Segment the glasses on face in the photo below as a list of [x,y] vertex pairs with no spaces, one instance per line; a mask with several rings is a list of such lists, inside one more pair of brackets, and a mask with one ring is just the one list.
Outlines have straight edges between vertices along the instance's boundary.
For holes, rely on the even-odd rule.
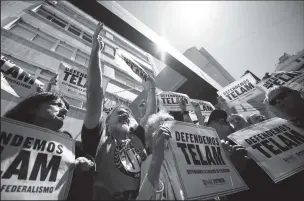
[[278,101],[281,100],[285,99],[289,94],[291,91],[285,91],[279,94],[270,101],[269,100],[269,104],[273,106],[277,105]]

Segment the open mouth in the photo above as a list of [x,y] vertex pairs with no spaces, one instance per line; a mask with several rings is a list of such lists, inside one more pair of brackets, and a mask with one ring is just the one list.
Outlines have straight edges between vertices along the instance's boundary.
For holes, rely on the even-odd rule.
[[62,119],[64,119],[66,115],[61,113],[62,114],[59,114],[56,116]]

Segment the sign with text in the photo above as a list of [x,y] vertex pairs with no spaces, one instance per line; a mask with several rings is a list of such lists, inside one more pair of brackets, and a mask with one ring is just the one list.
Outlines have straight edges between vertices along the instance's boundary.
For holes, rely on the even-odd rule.
[[44,84],[40,81],[37,79],[32,77],[31,75],[21,68],[17,66],[11,61],[7,58],[5,56],[1,55],[1,61],[0,65],[1,67],[1,72],[10,85],[18,95],[18,96],[22,97],[26,97],[37,92],[39,87],[43,88]]
[[[86,102],[87,80],[87,72],[80,69],[81,68],[74,67],[62,62],[59,69],[58,76],[58,85],[60,92],[66,95],[68,95],[76,99],[81,101]],[[102,81],[103,89],[105,92],[109,81],[109,79],[103,76]]]
[[263,93],[262,91],[255,87],[256,83],[256,79],[250,74],[246,74],[240,79],[230,84],[219,91],[217,93],[226,100],[227,104],[230,106],[238,105],[239,104],[257,96],[258,95]]
[[298,71],[291,71],[289,72],[283,72],[277,73],[271,76],[271,77],[261,81],[257,86],[264,90],[265,92],[269,90],[271,88],[275,86],[286,86],[296,90],[304,91],[304,72]]
[[87,73],[78,68],[69,65],[64,63],[63,62],[60,66],[58,74],[58,86],[61,92],[67,95],[69,95],[81,101],[86,101],[86,97]]
[[10,85],[5,78],[2,73],[1,71],[1,89],[2,89],[7,92],[16,97],[20,97],[19,96]]
[[160,109],[163,109],[167,111],[181,111],[180,107],[178,103],[178,98],[184,97],[185,99],[186,97],[186,110],[188,111],[193,110],[193,108],[190,101],[190,98],[185,94],[175,92],[167,91],[162,91],[158,96],[159,105]]
[[257,163],[271,178],[276,183],[287,178],[298,172],[302,171],[304,168],[304,130],[298,128],[286,120],[278,118],[274,118],[269,120],[259,123],[239,131],[228,136],[229,139],[242,146],[247,150],[250,155]]
[[[146,82],[149,76],[143,68],[133,59],[132,58],[129,54],[122,50],[117,48],[115,51],[115,56],[118,63],[122,66],[124,70],[136,80],[141,83],[142,83],[142,80]],[[137,78],[139,77],[140,79]],[[131,73],[130,71],[131,69]]]
[[172,137],[169,141],[169,151],[171,155],[166,154],[167,157],[174,162],[183,191],[185,196],[185,200],[193,200],[213,198],[219,196],[227,195],[248,189],[248,188],[231,163],[227,158],[222,146],[221,146],[219,137],[214,129],[178,121],[166,121],[163,125],[169,127]]
[[63,200],[67,197],[73,173],[73,163],[75,159],[74,150],[74,141],[68,137],[54,132],[50,130],[42,128],[5,118],[1,118],[1,173],[1,200]]
[[196,99],[191,99],[191,101],[196,103],[199,104],[201,111],[202,115],[209,116],[211,113],[215,108],[210,102]]

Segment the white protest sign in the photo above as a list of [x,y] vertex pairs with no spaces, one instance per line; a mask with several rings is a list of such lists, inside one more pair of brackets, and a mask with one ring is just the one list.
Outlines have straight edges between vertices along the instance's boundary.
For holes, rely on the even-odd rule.
[[[141,83],[142,83],[142,80],[147,81],[148,76],[149,76],[145,71],[129,54],[122,50],[117,48],[115,51],[116,62],[118,62],[118,63],[123,69],[125,71],[130,75],[136,80]],[[131,72],[130,70],[131,68]]]
[[271,77],[261,81],[261,82],[256,85],[265,91],[265,92],[271,88],[275,86],[285,86],[289,87],[293,89],[302,91],[304,88],[304,72],[298,71],[292,71],[288,72],[282,72],[271,75]]
[[248,189],[247,186],[237,172],[231,163],[227,158],[222,146],[221,146],[219,138],[215,130],[209,127],[205,127],[178,121],[166,121],[163,125],[169,127],[172,137],[169,141],[169,150],[166,154],[167,159],[174,161],[177,173],[185,196],[185,200],[192,200],[213,198],[219,196],[227,195]]
[[[81,101],[86,102],[86,94],[87,86],[86,88],[87,82],[87,71],[84,71],[79,68],[75,67],[72,66],[63,62],[62,62],[59,69],[58,76],[58,85],[60,92],[66,95],[68,95],[76,99]],[[103,80],[103,90],[106,91],[107,86],[109,81],[110,80],[104,77],[103,76],[102,82]]]
[[66,199],[69,190],[73,172],[73,163],[75,159],[74,150],[74,141],[66,136],[47,129],[38,127],[9,119],[1,118],[1,200],[62,200]]
[[7,92],[16,97],[20,97],[19,96],[10,85],[5,78],[2,73],[1,71],[1,89],[2,89]]
[[164,91],[160,93],[159,92],[158,98],[159,104],[159,108],[168,111],[181,111],[180,107],[177,101],[178,101],[177,98],[181,98],[182,97],[186,98],[186,110],[188,111],[193,110],[193,108],[190,101],[190,98],[185,94],[174,92],[168,91]]
[[227,105],[232,106],[237,105],[248,100],[257,96],[263,93],[260,89],[256,88],[256,80],[251,74],[247,74],[243,76],[243,77],[236,81],[230,84],[217,92],[217,94],[224,98],[226,101]]
[[36,93],[39,87],[43,88],[44,84],[40,81],[39,80],[34,78],[28,73],[21,68],[17,66],[5,57],[5,56],[1,55],[1,61],[0,65],[1,67],[1,71],[6,79],[10,85],[14,90],[20,97],[26,97],[32,94]]
[[302,171],[304,168],[304,131],[296,127],[286,120],[278,118],[274,118],[269,120],[259,123],[239,131],[228,136],[229,139],[244,147],[255,161],[271,178],[276,183],[287,178],[298,172]]
[[211,113],[215,108],[210,102],[196,99],[191,99],[191,101],[196,103],[199,104],[201,111],[202,115],[204,115],[209,116]]

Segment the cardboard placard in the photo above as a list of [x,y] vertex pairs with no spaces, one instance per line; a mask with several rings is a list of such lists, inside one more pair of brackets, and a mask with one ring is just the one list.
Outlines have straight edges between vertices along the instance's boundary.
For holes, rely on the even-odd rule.
[[166,152],[166,158],[174,163],[184,194],[186,200],[190,200],[207,199],[234,193],[248,189],[248,188],[231,163],[228,159],[220,143],[220,140],[215,130],[211,128],[177,121],[167,121],[163,124],[170,129],[172,138],[169,141],[169,151]]
[[257,88],[256,87],[256,79],[250,74],[246,74],[240,79],[230,84],[217,92],[217,94],[224,98],[226,101],[227,105],[231,106],[230,107],[234,106],[251,99],[265,92]]
[[253,125],[245,129],[243,129],[228,136],[228,138],[245,148],[253,159],[270,177],[276,183],[291,176],[304,169],[304,130],[296,127],[288,121],[280,118],[275,118]]
[[1,55],[1,61],[0,65],[1,67],[1,72],[10,85],[18,95],[18,96],[22,97],[26,97],[37,92],[39,87],[43,88],[44,84],[40,81],[39,80],[34,78],[28,73],[20,67],[16,66],[13,62],[6,58],[5,56]]
[[257,86],[266,92],[267,91],[271,88],[275,86],[286,86],[291,88],[295,90],[303,91],[304,89],[304,72],[298,71],[292,71],[288,72],[283,72],[277,73],[271,76],[271,77],[261,81],[261,82],[257,84]]
[[158,94],[159,108],[168,111],[181,111],[180,107],[177,101],[178,101],[177,98],[184,97],[186,98],[186,110],[188,111],[193,110],[192,103],[191,105],[190,98],[185,94],[174,92],[168,91],[164,91]]
[[73,173],[73,164],[75,160],[74,149],[74,140],[65,135],[54,132],[50,130],[10,119],[1,118],[1,191],[1,200],[65,200],[68,194]]

